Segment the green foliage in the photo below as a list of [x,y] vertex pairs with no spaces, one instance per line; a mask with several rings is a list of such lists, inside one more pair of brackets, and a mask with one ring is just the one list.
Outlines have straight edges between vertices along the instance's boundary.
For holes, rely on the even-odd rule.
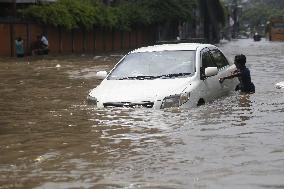
[[118,19],[115,12],[115,8],[111,7],[109,7],[102,5],[100,5],[96,8],[98,8],[98,13],[96,17],[97,17],[98,22],[95,23],[95,25],[105,27],[111,28],[116,26],[118,21]]
[[257,6],[250,8],[244,11],[241,17],[241,21],[248,24],[253,27],[254,26],[259,26],[266,23],[268,21],[272,19],[283,19],[284,17],[284,10],[282,9],[274,8],[269,5],[259,4]]
[[200,10],[202,15],[203,15],[204,19],[209,18],[211,22],[215,25],[220,23],[220,24],[224,25],[225,23],[225,19],[226,13],[224,3],[219,0],[198,0],[198,2],[200,6]]
[[224,19],[223,23],[224,21],[223,25],[227,24],[226,23],[226,18],[228,18],[230,14],[229,9],[224,2],[225,1],[220,1],[221,6],[223,11],[223,19]]
[[149,25],[155,22],[155,20],[153,14],[146,1],[144,2],[142,0],[135,2],[128,1],[124,1],[115,9],[116,11],[116,15],[118,19],[117,28],[124,30],[129,30],[135,25]]
[[249,0],[249,4],[250,4],[254,6],[262,5],[263,6],[272,8],[281,9],[283,10],[284,8],[284,1],[282,0]]
[[158,23],[164,23],[162,22],[177,20],[182,22],[185,21],[190,21],[192,17],[192,12],[193,8],[197,5],[195,0],[140,0],[142,4],[146,9],[148,8],[149,13],[147,14],[151,15],[151,20]]
[[72,16],[65,7],[59,4],[55,6],[50,6],[50,5],[42,7],[38,6],[32,6],[22,11],[22,13],[25,18],[34,20],[37,22],[45,24],[50,24],[56,26],[60,26],[64,27],[68,29],[74,28],[76,25],[75,21],[74,21]]
[[196,5],[196,0],[125,0],[121,0],[121,4],[117,7],[116,12],[118,20],[118,24],[117,27],[121,29],[129,29],[135,25],[150,25],[176,21],[177,22],[189,21],[192,20],[192,16],[193,10]]
[[51,6],[55,6],[60,5],[65,8],[72,17],[75,24],[74,26],[77,27],[83,27],[88,29],[92,27],[93,24],[97,21],[95,16],[98,11],[95,8],[89,1],[85,0],[60,0],[59,2],[51,5]]
[[54,3],[46,5],[37,5],[31,6],[21,11],[23,17],[44,24],[50,24],[56,26],[60,26],[68,29],[72,29],[82,27],[89,29],[94,26],[100,26],[112,28],[113,27],[125,30],[129,30],[135,25],[148,25],[167,22],[178,21],[188,21],[192,19],[192,11],[196,4],[196,0],[123,0],[115,7],[106,6],[98,0],[59,0]]
[[63,27],[67,29],[71,29],[81,27],[88,29],[92,27],[92,25],[98,22],[98,15],[97,17],[98,9],[92,5],[90,1],[86,0],[60,0],[55,3],[50,4],[46,5],[37,5],[31,6],[21,11],[22,16],[27,19],[36,21],[43,24],[50,24],[55,26],[59,26]]
[[[117,19],[117,23],[115,27],[122,30],[130,30],[131,28],[132,22],[134,18],[132,17],[137,17],[137,12],[135,15],[135,13],[137,9],[135,8],[133,8],[133,4],[128,4],[128,3],[118,7],[117,7],[113,9],[114,13],[115,14]],[[137,21],[138,23],[138,20]]]

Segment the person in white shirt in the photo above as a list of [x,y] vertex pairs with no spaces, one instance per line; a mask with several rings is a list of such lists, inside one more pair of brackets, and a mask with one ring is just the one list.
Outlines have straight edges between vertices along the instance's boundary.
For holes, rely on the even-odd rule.
[[48,48],[48,41],[46,37],[42,34],[41,37],[41,43],[43,48]]

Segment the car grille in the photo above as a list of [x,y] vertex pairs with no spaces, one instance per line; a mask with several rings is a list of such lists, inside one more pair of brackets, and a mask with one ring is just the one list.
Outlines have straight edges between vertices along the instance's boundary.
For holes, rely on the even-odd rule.
[[122,102],[111,102],[103,103],[104,107],[128,107],[132,108],[141,107],[148,108],[152,108],[154,104],[154,102],[146,101],[139,103]]

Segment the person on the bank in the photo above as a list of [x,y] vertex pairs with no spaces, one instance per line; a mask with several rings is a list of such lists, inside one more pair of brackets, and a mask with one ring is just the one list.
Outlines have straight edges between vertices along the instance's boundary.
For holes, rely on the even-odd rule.
[[24,43],[21,37],[17,37],[19,38],[16,40],[15,39],[15,44],[16,56],[20,58],[20,57],[24,57]]
[[37,36],[37,40],[33,43],[33,46],[32,55],[47,55],[49,52],[48,44],[49,45],[47,38],[42,34]]
[[41,36],[40,43],[41,41],[41,46],[43,49],[47,49],[49,44],[48,45],[48,41],[46,37],[42,34]]
[[219,81],[221,84],[226,79],[231,79],[237,76],[240,82],[237,86],[236,89],[236,91],[240,91],[246,93],[254,93],[255,91],[255,85],[251,82],[251,78],[250,71],[246,66],[246,56],[242,54],[235,56],[234,64],[236,65],[237,70],[234,71],[231,75],[224,77],[220,78]]

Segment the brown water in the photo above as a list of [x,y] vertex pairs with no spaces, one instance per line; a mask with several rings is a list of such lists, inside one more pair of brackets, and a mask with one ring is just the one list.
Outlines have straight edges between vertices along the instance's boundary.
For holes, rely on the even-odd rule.
[[244,96],[234,92],[227,96],[201,107],[188,110],[114,109],[97,109],[84,103],[89,89],[93,88],[101,82],[94,77],[97,70],[109,70],[121,56],[112,56],[92,57],[88,56],[50,57],[42,59],[1,59],[0,68],[0,189],[23,188],[48,189],[91,188],[96,189],[139,188],[146,189],[231,188],[249,189],[264,188],[284,188],[284,89],[276,89],[274,84],[284,80],[284,43],[263,41],[254,42],[250,39],[231,42],[221,45],[221,49],[232,59],[235,54],[244,53],[247,57],[253,80],[256,86],[256,94]]

